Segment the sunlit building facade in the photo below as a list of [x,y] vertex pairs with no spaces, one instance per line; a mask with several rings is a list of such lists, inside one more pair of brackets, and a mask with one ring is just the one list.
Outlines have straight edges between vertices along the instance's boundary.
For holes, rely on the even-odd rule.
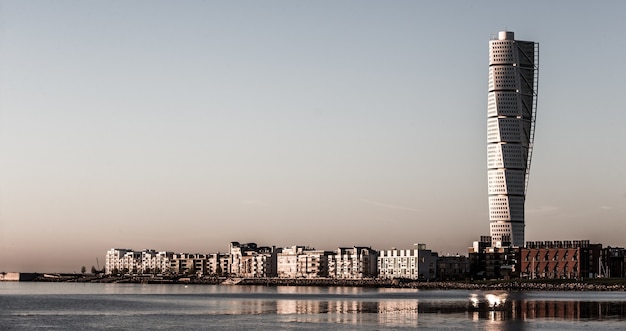
[[503,31],[489,42],[489,77],[488,100],[487,139],[488,188],[490,231],[494,246],[524,246],[524,208],[532,153],[537,102],[538,72],[538,42],[514,40],[514,32]]
[[378,252],[370,247],[355,247],[339,247],[335,252],[335,253],[328,256],[328,277],[332,278],[349,279],[354,279],[373,278],[377,277],[377,262]]
[[437,254],[426,248],[424,244],[420,244],[414,249],[399,250],[394,248],[390,250],[383,250],[379,251],[378,260],[378,274],[379,278],[388,279],[398,278],[409,279],[417,279],[428,280],[436,278],[436,270],[438,258]]

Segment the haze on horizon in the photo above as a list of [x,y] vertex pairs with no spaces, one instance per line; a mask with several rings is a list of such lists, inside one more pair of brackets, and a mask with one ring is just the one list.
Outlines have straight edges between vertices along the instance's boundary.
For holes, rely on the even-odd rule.
[[472,241],[489,232],[487,209],[486,134],[488,39],[501,30],[515,31],[516,39],[540,42],[539,96],[535,143],[526,207],[526,240],[587,240],[613,246],[625,246],[626,192],[626,135],[623,128],[626,81],[625,2],[527,1],[525,7],[513,2],[318,1],[314,2],[256,1],[4,1],[0,1],[0,271],[73,272],[95,264],[111,248],[153,249],[180,252],[226,252],[230,240],[280,246],[307,245],[321,249],[365,244],[375,249],[408,248],[418,242],[437,252],[465,254]]

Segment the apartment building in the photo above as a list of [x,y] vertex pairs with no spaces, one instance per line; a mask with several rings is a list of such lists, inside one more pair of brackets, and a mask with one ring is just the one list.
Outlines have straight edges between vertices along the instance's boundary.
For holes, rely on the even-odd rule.
[[408,279],[415,279],[428,280],[436,278],[437,264],[437,253],[434,253],[430,250],[426,249],[425,245],[420,244],[414,249],[399,250],[394,248],[390,250],[383,250],[378,253],[378,277],[385,279],[401,278]]
[[303,246],[292,246],[290,247],[282,248],[277,254],[277,276],[281,278],[313,278],[328,277],[328,256],[334,253],[322,250],[317,250]]
[[328,256],[328,277],[332,278],[347,279],[353,279],[372,278],[377,277],[377,262],[378,252],[370,247],[340,247],[332,254]]

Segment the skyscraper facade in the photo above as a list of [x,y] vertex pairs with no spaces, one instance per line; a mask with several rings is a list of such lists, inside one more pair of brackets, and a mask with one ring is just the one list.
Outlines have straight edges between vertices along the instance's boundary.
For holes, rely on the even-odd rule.
[[537,102],[538,72],[538,42],[514,40],[514,32],[503,31],[498,33],[498,37],[489,41],[489,70],[487,136],[488,188],[490,232],[494,246],[524,246],[524,208],[532,153]]

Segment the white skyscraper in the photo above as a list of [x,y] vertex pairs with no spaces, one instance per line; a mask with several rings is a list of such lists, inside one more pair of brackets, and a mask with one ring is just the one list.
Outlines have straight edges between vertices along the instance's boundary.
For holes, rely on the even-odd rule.
[[494,247],[506,245],[524,246],[524,207],[532,152],[537,102],[538,74],[538,43],[515,40],[513,32],[504,31],[499,33],[497,39],[489,40],[489,78],[488,101],[487,138],[488,183],[490,231]]

